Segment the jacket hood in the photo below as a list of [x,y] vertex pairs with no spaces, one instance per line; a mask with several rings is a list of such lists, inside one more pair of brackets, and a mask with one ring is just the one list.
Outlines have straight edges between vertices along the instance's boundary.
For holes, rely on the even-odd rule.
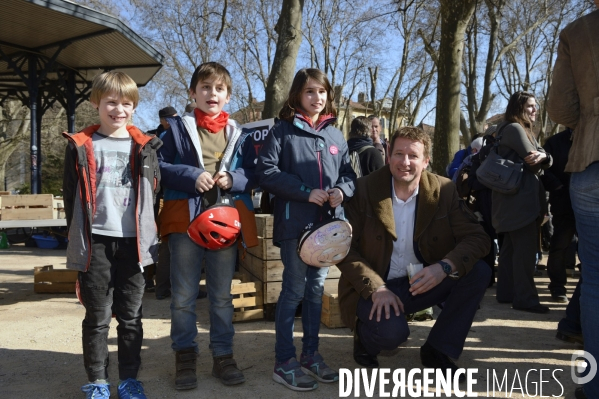
[[357,138],[352,138],[347,141],[348,145],[348,150],[349,152],[356,151],[365,146],[373,146],[373,142],[371,138],[369,137],[361,137]]

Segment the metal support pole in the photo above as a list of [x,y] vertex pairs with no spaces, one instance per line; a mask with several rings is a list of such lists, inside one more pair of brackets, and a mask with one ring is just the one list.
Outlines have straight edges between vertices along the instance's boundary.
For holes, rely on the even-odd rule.
[[36,133],[38,146],[37,169],[37,185],[39,193],[43,192],[42,191],[42,184],[41,179],[43,163],[43,152],[42,137],[41,133],[42,129],[42,120],[45,110],[43,104],[43,97],[38,91],[37,102],[37,129]]
[[77,98],[76,97],[76,92],[75,71],[70,70],[68,73],[67,88],[67,109],[68,131],[70,133],[75,133],[75,115]]
[[31,167],[31,194],[39,194],[38,179],[38,150],[39,146],[37,138],[37,105],[38,89],[37,80],[38,76],[37,65],[37,56],[31,53],[28,60],[28,83],[30,106],[30,145]]

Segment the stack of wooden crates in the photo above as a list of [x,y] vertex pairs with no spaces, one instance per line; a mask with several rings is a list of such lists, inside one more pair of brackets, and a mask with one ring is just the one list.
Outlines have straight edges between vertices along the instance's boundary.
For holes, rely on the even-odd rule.
[[[267,319],[274,320],[274,308],[282,288],[283,265],[278,247],[273,245],[273,215],[258,214],[256,218],[259,244],[246,250],[240,249],[240,272],[250,276],[250,279],[262,285],[263,301]],[[339,316],[338,304],[336,300],[338,283],[341,271],[335,266],[331,266],[325,284],[325,294],[323,298],[323,315],[321,319],[325,325],[331,328],[342,327]]]

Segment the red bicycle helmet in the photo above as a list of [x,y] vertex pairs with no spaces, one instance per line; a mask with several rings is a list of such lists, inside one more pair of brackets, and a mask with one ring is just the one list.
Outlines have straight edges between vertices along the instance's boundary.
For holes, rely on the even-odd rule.
[[207,209],[196,217],[190,224],[187,231],[191,240],[198,245],[210,250],[218,250],[226,248],[234,244],[239,236],[241,231],[241,226],[239,214],[236,208],[232,206],[224,204],[217,204]]

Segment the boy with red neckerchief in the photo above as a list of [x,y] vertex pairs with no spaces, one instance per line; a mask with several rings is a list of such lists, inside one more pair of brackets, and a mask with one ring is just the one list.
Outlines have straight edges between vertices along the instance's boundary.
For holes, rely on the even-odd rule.
[[216,62],[208,62],[197,67],[191,79],[189,93],[197,105],[193,112],[170,119],[170,128],[162,137],[164,144],[159,153],[159,158],[164,194],[164,205],[160,215],[160,231],[163,236],[167,236],[171,255],[171,331],[172,347],[176,354],[175,388],[181,390],[197,388],[196,361],[198,351],[196,317],[195,309],[202,267],[206,274],[206,285],[210,306],[210,347],[213,358],[212,375],[226,385],[242,384],[246,379],[233,358],[233,307],[230,289],[236,262],[236,244],[216,251],[195,244],[188,236],[187,229],[191,221],[204,210],[218,202],[229,203],[240,196],[247,195],[257,186],[254,177],[255,152],[250,133],[244,133],[222,108],[230,101],[232,83],[230,75],[226,68]]
[[142,321],[142,301],[145,283],[143,267],[157,262],[158,241],[153,209],[160,176],[156,153],[162,142],[156,136],[143,134],[137,127],[128,124],[139,101],[137,85],[129,76],[121,72],[110,71],[99,75],[93,80],[90,102],[98,110],[100,123],[73,134],[62,133],[69,141],[65,156],[63,189],[65,210],[68,228],[67,268],[79,270],[77,285],[79,298],[85,309],[85,317],[82,324],[82,336],[84,364],[90,382],[81,388],[88,398],[109,398],[108,370],[109,356],[107,341],[109,328],[113,312],[117,320],[118,364],[119,373],[118,398],[123,399],[146,399],[143,388],[137,377],[141,362],[140,354],[143,336]]

